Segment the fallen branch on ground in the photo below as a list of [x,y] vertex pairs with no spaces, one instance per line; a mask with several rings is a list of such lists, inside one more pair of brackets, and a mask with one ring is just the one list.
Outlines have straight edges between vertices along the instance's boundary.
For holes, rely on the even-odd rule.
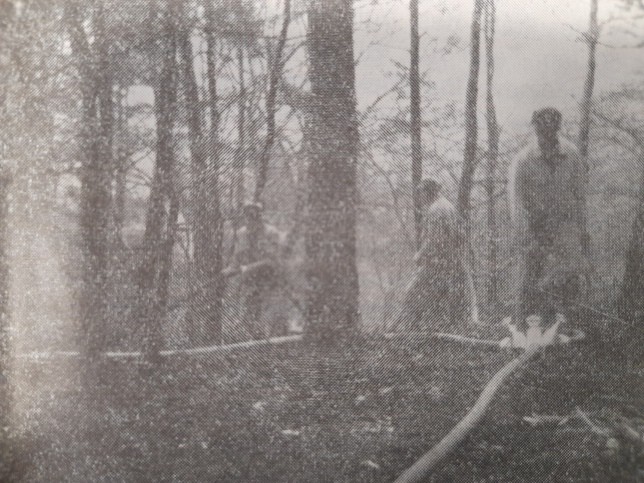
[[527,422],[533,427],[544,425],[562,425],[569,421],[573,416],[569,415],[565,416],[555,415],[542,415],[534,414],[531,416],[527,416],[523,417],[523,421]]
[[578,406],[575,413],[582,421],[588,425],[592,432],[598,435],[606,437],[611,434],[605,429],[599,427],[593,422],[590,419]]
[[466,437],[470,432],[480,421],[497,391],[506,379],[510,375],[529,361],[539,352],[540,347],[534,346],[527,349],[524,353],[507,364],[500,370],[495,375],[485,387],[474,406],[462,420],[436,445],[409,468],[397,479],[395,483],[409,483],[425,481],[439,462],[444,460]]
[[577,407],[574,412],[566,416],[556,415],[542,415],[534,414],[531,416],[526,416],[522,419],[532,426],[555,425],[560,426],[574,419],[581,420],[591,432],[599,436],[608,438],[615,436],[620,436],[633,443],[640,445],[644,445],[644,434],[633,427],[631,422],[627,418],[620,416],[616,419],[608,423],[611,429],[600,427],[591,419],[589,415]]

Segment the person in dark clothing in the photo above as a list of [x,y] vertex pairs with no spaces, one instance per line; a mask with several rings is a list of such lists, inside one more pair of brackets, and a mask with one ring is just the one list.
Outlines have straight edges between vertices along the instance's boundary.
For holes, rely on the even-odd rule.
[[279,312],[284,305],[280,299],[284,279],[282,255],[286,235],[275,227],[263,221],[261,204],[249,202],[244,205],[245,225],[238,231],[231,270],[239,272],[242,318],[254,339],[260,339],[270,336],[285,335],[288,331],[287,315]]

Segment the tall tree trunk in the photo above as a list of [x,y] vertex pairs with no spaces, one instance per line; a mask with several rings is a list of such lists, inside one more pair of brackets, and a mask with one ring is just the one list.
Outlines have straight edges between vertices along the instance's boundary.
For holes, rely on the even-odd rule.
[[409,76],[410,84],[410,120],[411,142],[411,156],[412,160],[411,173],[413,205],[416,237],[416,247],[420,248],[422,232],[422,210],[420,194],[416,188],[419,184],[422,178],[422,150],[421,127],[421,108],[419,64],[419,53],[418,0],[410,0],[409,6],[410,10],[410,72]]
[[256,187],[253,199],[257,202],[261,202],[263,198],[264,189],[266,185],[271,151],[275,141],[276,133],[276,98],[279,82],[282,72],[282,58],[287,36],[290,19],[290,0],[284,0],[284,4],[283,21],[278,41],[273,59],[273,65],[270,71],[270,77],[266,100],[267,129],[265,143],[260,158]]
[[205,296],[205,287],[208,282],[207,276],[209,261],[207,257],[209,246],[212,242],[209,238],[211,232],[206,208],[207,204],[206,183],[207,165],[203,134],[204,130],[196,77],[194,66],[190,27],[184,26],[179,42],[179,49],[182,61],[183,73],[183,85],[191,162],[190,170],[191,176],[191,201],[193,240],[193,258],[196,293],[189,303],[188,316],[190,338],[194,341],[202,341],[205,334],[203,329],[205,324],[204,315],[202,311],[202,304],[207,303]]
[[168,302],[170,287],[172,263],[176,236],[178,218],[180,206],[178,194],[176,190],[176,179],[171,179],[169,189],[169,200],[168,217],[165,236],[161,248],[160,246],[161,253],[159,267],[159,272],[158,281],[156,289],[156,298],[159,304],[158,309],[160,320],[163,320],[167,311]]
[[[219,210],[218,193],[209,185],[213,182],[212,170],[209,165],[204,134],[203,117],[198,95],[198,90],[193,60],[193,51],[188,31],[182,35],[181,48],[184,71],[184,82],[192,164],[193,205],[194,221],[194,259],[197,293],[190,306],[189,319],[192,325],[193,338],[203,343],[221,342],[221,294],[219,289],[221,265],[221,242],[218,238],[218,225],[221,225]],[[214,74],[214,65],[207,65],[215,61],[211,50],[206,64],[209,74]],[[216,206],[213,220],[213,213],[211,195]],[[214,96],[216,104],[216,84],[213,80]],[[211,116],[211,122],[218,123],[218,118],[213,121]]]
[[205,175],[206,195],[208,199],[206,205],[210,243],[207,248],[207,272],[203,275],[208,281],[205,288],[205,297],[208,301],[206,307],[207,314],[205,332],[215,343],[221,343],[223,332],[222,320],[223,300],[225,285],[221,272],[223,268],[223,220],[221,209],[219,140],[219,131],[220,115],[218,109],[218,101],[216,63],[216,41],[214,36],[215,18],[212,2],[207,1],[205,6],[207,24],[205,33],[206,37],[206,63],[208,84],[210,123],[208,151],[209,155],[209,165]]
[[476,157],[477,145],[477,113],[478,83],[480,59],[480,31],[483,0],[474,0],[474,7],[471,27],[470,56],[470,64],[465,103],[465,143],[463,167],[459,185],[457,206],[466,223],[467,231],[469,237],[471,194],[473,187],[477,161]]
[[496,115],[493,92],[494,62],[495,7],[495,0],[486,0],[485,30],[486,74],[486,112],[488,147],[486,182],[486,191],[488,200],[487,207],[488,255],[489,282],[488,289],[488,302],[494,306],[498,304],[498,230],[496,218],[496,183],[499,139],[500,135]]
[[356,262],[356,170],[358,139],[353,48],[353,0],[314,0],[309,6],[309,23],[308,42],[310,66],[309,76],[312,95],[308,214],[306,230],[307,275],[308,279],[306,317],[308,334],[320,342],[340,342],[359,324],[359,289]]
[[307,110],[303,114],[303,119],[301,123],[302,133],[302,142],[298,158],[300,162],[296,168],[297,172],[297,184],[295,188],[295,199],[293,211],[292,223],[288,232],[284,249],[284,256],[288,258],[293,255],[297,243],[301,238],[304,228],[304,222],[306,218],[305,210],[306,211],[308,188],[308,163],[311,137],[310,132],[310,114],[307,106]]
[[166,205],[171,203],[173,185],[172,180],[174,161],[173,138],[176,98],[176,37],[174,21],[174,1],[168,0],[163,21],[163,57],[159,81],[155,94],[156,128],[157,133],[156,152],[156,161],[149,202],[143,246],[142,260],[139,272],[139,297],[140,308],[139,313],[144,334],[144,350],[149,361],[157,361],[162,342],[162,323],[165,316],[164,309],[166,301],[160,299],[164,292],[158,288],[162,263],[167,253],[165,243],[171,218],[166,211]]
[[119,142],[116,151],[115,190],[115,195],[113,211],[114,227],[116,239],[121,243],[123,242],[122,232],[125,220],[127,168],[127,164],[128,158],[126,150],[127,137],[128,133],[127,126],[127,121],[125,105],[127,93],[127,89],[118,88],[116,112],[117,112],[116,118],[117,130],[119,134]]
[[585,36],[588,47],[589,54],[588,59],[588,67],[580,107],[580,127],[578,144],[579,151],[585,161],[588,155],[590,124],[591,122],[591,115],[592,99],[595,79],[596,61],[596,48],[599,36],[599,28],[597,20],[598,0],[590,0],[590,12],[589,29]]
[[79,221],[82,244],[82,293],[80,298],[81,348],[91,367],[103,349],[107,317],[107,293],[109,248],[109,226],[111,202],[111,188],[113,117],[112,86],[109,62],[109,45],[104,29],[103,6],[99,5],[95,18],[96,38],[95,43],[96,51],[92,51],[81,23],[80,12],[71,5],[66,10],[72,49],[78,61],[81,90],[81,119],[80,146],[82,158],[80,172],[81,189]]
[[109,48],[111,43],[107,35],[105,25],[105,12],[106,4],[101,4],[98,17],[96,38],[98,50],[98,114],[97,165],[91,168],[97,172],[94,209],[94,228],[100,235],[94,248],[97,262],[95,278],[97,284],[96,289],[102,293],[95,296],[104,313],[101,321],[102,327],[96,327],[95,334],[96,340],[88,339],[89,351],[94,354],[104,351],[106,334],[109,329],[107,325],[109,318],[108,298],[112,267],[111,263],[114,246],[114,234],[112,222],[112,188],[114,177],[114,88]]
[[235,156],[235,166],[237,167],[236,188],[236,206],[238,214],[237,226],[239,226],[241,219],[240,215],[242,206],[245,200],[245,173],[247,149],[246,148],[246,113],[247,95],[245,83],[245,58],[243,46],[240,39],[240,44],[237,51],[239,92],[238,105],[238,144]]
[[[596,48],[599,37],[599,27],[597,21],[598,0],[590,0],[590,8],[589,29],[585,36],[586,42],[588,46],[588,66],[580,108],[580,126],[578,143],[578,147],[584,164],[587,170],[589,169],[588,158],[590,126],[591,122],[592,99],[595,79],[596,61]],[[584,250],[589,250],[590,237],[587,232],[582,235],[587,239],[584,242]],[[588,290],[590,290],[592,280],[590,275],[586,275],[586,282]],[[585,197],[586,187],[584,186],[583,196],[585,205]],[[583,230],[587,230],[586,225]]]

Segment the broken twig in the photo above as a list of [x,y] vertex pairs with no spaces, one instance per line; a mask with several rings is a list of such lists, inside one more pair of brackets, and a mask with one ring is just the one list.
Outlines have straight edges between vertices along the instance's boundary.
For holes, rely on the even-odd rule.
[[601,436],[607,437],[611,435],[608,430],[599,427],[594,423],[591,420],[578,406],[575,413],[580,419],[586,423],[593,432]]

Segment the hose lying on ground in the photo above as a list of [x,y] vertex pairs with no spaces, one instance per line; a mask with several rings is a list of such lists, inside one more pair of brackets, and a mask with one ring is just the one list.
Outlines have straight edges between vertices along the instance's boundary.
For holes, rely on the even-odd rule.
[[[503,348],[508,348],[513,347],[510,345],[506,346],[503,344],[504,340],[482,339],[453,334],[438,332],[428,332],[424,331],[414,332],[389,332],[384,334],[384,339],[404,338],[419,339],[425,337],[430,337],[473,345],[482,345]],[[572,342],[576,342],[585,338],[584,332],[574,328],[570,336],[560,335],[556,343],[564,345]]]
[[[435,446],[418,460],[399,477],[395,483],[408,483],[425,481],[437,465],[449,455],[467,436],[471,431],[481,420],[496,393],[508,376],[531,360],[544,346],[532,345],[525,350],[520,356],[514,359],[497,372],[485,387],[475,404],[463,419]],[[502,348],[500,341],[477,339],[450,334],[433,334],[440,338],[471,344],[495,345]],[[584,332],[574,328],[573,335],[565,339],[565,343],[575,342],[585,338]]]
[[[292,335],[240,342],[223,345],[217,345],[197,347],[182,349],[172,349],[159,351],[161,356],[199,355],[225,353],[239,349],[246,349],[269,345],[275,345],[303,340],[301,333]],[[18,354],[17,358],[44,359],[54,357],[80,357],[80,351],[51,351],[49,352],[32,352],[24,354]],[[111,359],[117,359],[138,358],[143,357],[143,353],[140,351],[122,352],[118,351],[109,351],[104,353],[105,357]]]
[[441,441],[419,459],[398,478],[394,483],[411,483],[425,481],[436,466],[456,448],[479,422],[487,409],[492,399],[506,378],[533,358],[539,351],[539,346],[532,346],[520,356],[511,361],[498,371],[485,387],[472,409],[467,414]]

